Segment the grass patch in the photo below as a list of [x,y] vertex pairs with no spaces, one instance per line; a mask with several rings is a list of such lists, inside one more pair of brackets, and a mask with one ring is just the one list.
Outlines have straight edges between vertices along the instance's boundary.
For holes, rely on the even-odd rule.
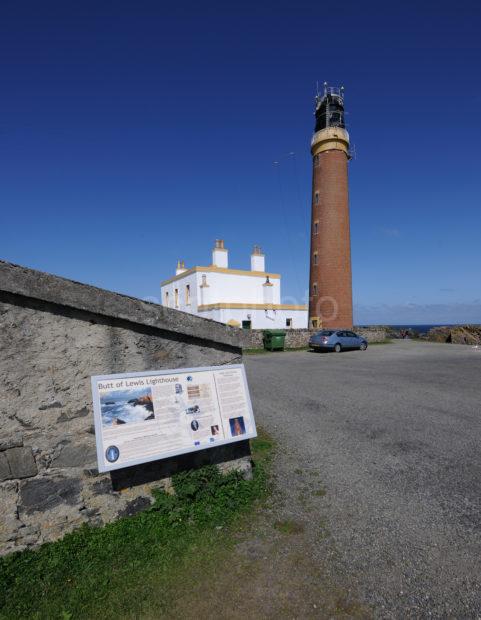
[[175,496],[154,490],[155,503],[149,510],[98,528],[84,526],[57,542],[45,544],[37,550],[18,553],[0,559],[0,618],[62,619],[138,617],[144,615],[159,616],[169,612],[177,585],[194,569],[197,575],[213,569],[233,541],[233,535],[242,525],[242,517],[268,495],[268,466],[273,448],[271,439],[264,433],[251,442],[255,466],[253,480],[244,480],[237,471],[222,475],[214,465],[175,475],[173,479]]
[[254,348],[252,349],[243,349],[242,354],[246,355],[268,354],[272,352],[263,348]]
[[319,488],[318,490],[314,490],[312,493],[313,496],[322,497],[324,497],[326,494],[326,490],[323,488]]
[[392,344],[393,343],[392,339],[384,339],[384,340],[376,342],[370,342],[368,343],[368,347],[370,347],[378,345]]
[[273,525],[276,529],[285,534],[298,534],[304,532],[304,525],[300,523],[290,519],[283,521],[278,521]]
[[263,348],[243,349],[243,354],[246,355],[270,354],[273,353],[294,352],[299,351],[307,351],[311,348],[307,346],[299,347],[287,348],[287,347],[283,350],[279,349],[274,351],[266,350]]

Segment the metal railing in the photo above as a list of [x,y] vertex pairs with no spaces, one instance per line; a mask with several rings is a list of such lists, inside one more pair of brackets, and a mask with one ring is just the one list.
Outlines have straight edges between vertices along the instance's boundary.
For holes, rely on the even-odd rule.
[[341,88],[337,87],[333,87],[325,86],[324,89],[324,94],[326,95],[328,94],[337,96],[341,98],[343,98],[344,94],[344,90],[341,86]]

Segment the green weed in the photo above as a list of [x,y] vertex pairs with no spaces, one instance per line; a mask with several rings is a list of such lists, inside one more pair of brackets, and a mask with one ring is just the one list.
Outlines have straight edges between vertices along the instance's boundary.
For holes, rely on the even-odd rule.
[[0,559],[0,618],[22,618],[51,619],[139,617],[144,609],[161,616],[169,609],[173,589],[189,570],[189,565],[215,566],[216,559],[232,541],[234,530],[239,524],[241,517],[268,494],[267,467],[272,450],[272,441],[263,433],[259,438],[252,441],[254,472],[252,480],[244,480],[238,471],[222,475],[216,466],[207,466],[200,469],[177,474],[173,478],[175,493],[171,495],[159,490],[153,492],[155,500],[150,510],[97,528],[84,526],[57,542],[45,544],[37,550],[18,553]]
[[274,527],[284,534],[296,534],[304,532],[304,526],[303,524],[290,519],[289,520],[277,521],[274,525]]

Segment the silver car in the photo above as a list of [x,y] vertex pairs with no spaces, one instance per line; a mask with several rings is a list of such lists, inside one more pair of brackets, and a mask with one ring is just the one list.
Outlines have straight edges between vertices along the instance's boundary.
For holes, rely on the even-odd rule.
[[334,330],[324,329],[312,335],[309,341],[309,345],[311,349],[320,351],[324,350],[329,351],[341,352],[343,350],[355,349],[366,350],[368,345],[367,340],[348,330]]

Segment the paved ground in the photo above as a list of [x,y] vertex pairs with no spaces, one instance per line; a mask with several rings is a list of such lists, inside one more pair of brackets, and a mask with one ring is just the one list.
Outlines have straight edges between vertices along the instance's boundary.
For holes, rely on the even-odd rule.
[[[366,351],[325,354],[298,352],[251,356],[245,358],[257,421],[280,442],[275,471],[283,518],[293,536],[303,537],[304,543],[285,543],[302,549],[298,564],[312,567],[319,567],[319,580],[330,580],[342,589],[341,615],[373,616],[387,618],[424,617],[481,618],[481,351],[465,346],[400,341],[393,344],[373,346]],[[322,614],[322,598],[313,604],[309,592],[301,594],[313,616]],[[282,590],[290,589],[284,578]]]

